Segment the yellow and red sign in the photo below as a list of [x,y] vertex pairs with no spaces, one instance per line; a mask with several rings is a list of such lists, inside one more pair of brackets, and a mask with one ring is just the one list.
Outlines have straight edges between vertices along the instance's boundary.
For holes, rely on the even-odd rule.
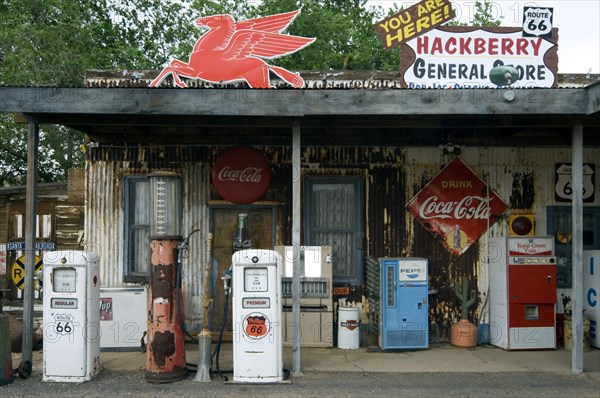
[[460,158],[456,157],[430,181],[411,200],[407,205],[407,210],[455,256],[460,256],[494,223],[507,211],[508,205],[494,192]]
[[456,15],[449,0],[424,0],[383,20],[376,23],[375,28],[381,41],[386,49],[396,47],[403,43],[427,32],[442,24],[447,22],[455,17]]

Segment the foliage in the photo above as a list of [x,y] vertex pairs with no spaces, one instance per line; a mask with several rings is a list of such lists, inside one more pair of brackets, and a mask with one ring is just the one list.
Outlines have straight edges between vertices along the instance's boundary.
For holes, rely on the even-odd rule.
[[493,4],[485,0],[482,1],[476,0],[475,5],[475,12],[472,20],[468,23],[463,23],[456,21],[450,21],[449,24],[451,26],[479,26],[496,27],[501,25],[501,19],[494,19]]
[[[397,5],[386,11],[380,7],[368,7],[366,0],[265,0],[259,2],[244,0],[180,0],[174,1],[152,0],[0,0],[0,85],[21,86],[49,86],[64,87],[84,85],[85,71],[89,69],[159,69],[173,58],[186,59],[194,43],[202,33],[193,23],[194,19],[201,16],[229,13],[239,20],[301,9],[301,13],[286,33],[317,38],[314,43],[301,51],[271,62],[293,70],[398,70],[400,58],[399,49],[385,50],[379,41],[373,26],[375,22],[398,11]],[[83,133],[60,126],[43,125],[40,129],[40,182],[64,180],[68,168],[83,166],[83,153],[78,149],[84,138]],[[25,183],[27,125],[13,123],[10,115],[0,115],[0,186]],[[491,3],[477,1],[474,24],[500,24],[493,20]]]
[[250,16],[268,15],[295,10],[300,7],[302,11],[287,31],[287,33],[301,36],[318,38],[315,42],[301,51],[273,61],[281,66],[297,70],[399,70],[399,50],[388,51],[384,49],[379,40],[373,26],[376,21],[384,18],[384,12],[382,8],[368,8],[365,0],[305,0],[301,1],[285,0],[265,0],[252,12]]

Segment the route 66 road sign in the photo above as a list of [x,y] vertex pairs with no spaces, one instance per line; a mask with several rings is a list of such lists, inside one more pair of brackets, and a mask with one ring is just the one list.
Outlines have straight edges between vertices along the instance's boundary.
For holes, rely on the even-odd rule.
[[[555,169],[555,202],[570,202],[572,199],[572,165],[569,163],[557,163]],[[595,184],[595,165],[590,163],[583,164],[583,202],[594,202]]]

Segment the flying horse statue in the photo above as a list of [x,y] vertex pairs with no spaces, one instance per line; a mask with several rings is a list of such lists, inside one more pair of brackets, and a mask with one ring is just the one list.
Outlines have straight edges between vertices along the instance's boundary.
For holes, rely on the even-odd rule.
[[180,87],[188,87],[179,77],[203,80],[214,83],[228,83],[244,81],[252,88],[270,88],[270,71],[294,87],[299,88],[304,87],[304,81],[299,74],[274,65],[270,65],[262,59],[272,59],[291,54],[313,43],[315,39],[280,33],[292,23],[301,10],[236,22],[230,14],[215,15],[196,19],[195,24],[199,27],[207,27],[209,30],[199,38],[195,45],[187,63],[174,58],[148,86],[156,87],[170,74],[173,78],[175,84]]

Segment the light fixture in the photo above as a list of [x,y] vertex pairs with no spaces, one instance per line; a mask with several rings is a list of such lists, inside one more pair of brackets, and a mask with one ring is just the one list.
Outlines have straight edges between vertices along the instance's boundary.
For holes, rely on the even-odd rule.
[[442,144],[438,145],[438,147],[442,153],[442,154],[447,155],[456,155],[456,156],[460,155],[462,150],[465,147],[461,145],[457,145],[450,142],[447,143],[442,145]]
[[495,84],[499,87],[507,86],[507,90],[503,94],[504,101],[511,102],[515,99],[515,93],[512,91],[511,84],[514,84],[519,78],[519,74],[518,70],[511,65],[501,65],[495,67],[491,69],[489,76],[491,82]]

